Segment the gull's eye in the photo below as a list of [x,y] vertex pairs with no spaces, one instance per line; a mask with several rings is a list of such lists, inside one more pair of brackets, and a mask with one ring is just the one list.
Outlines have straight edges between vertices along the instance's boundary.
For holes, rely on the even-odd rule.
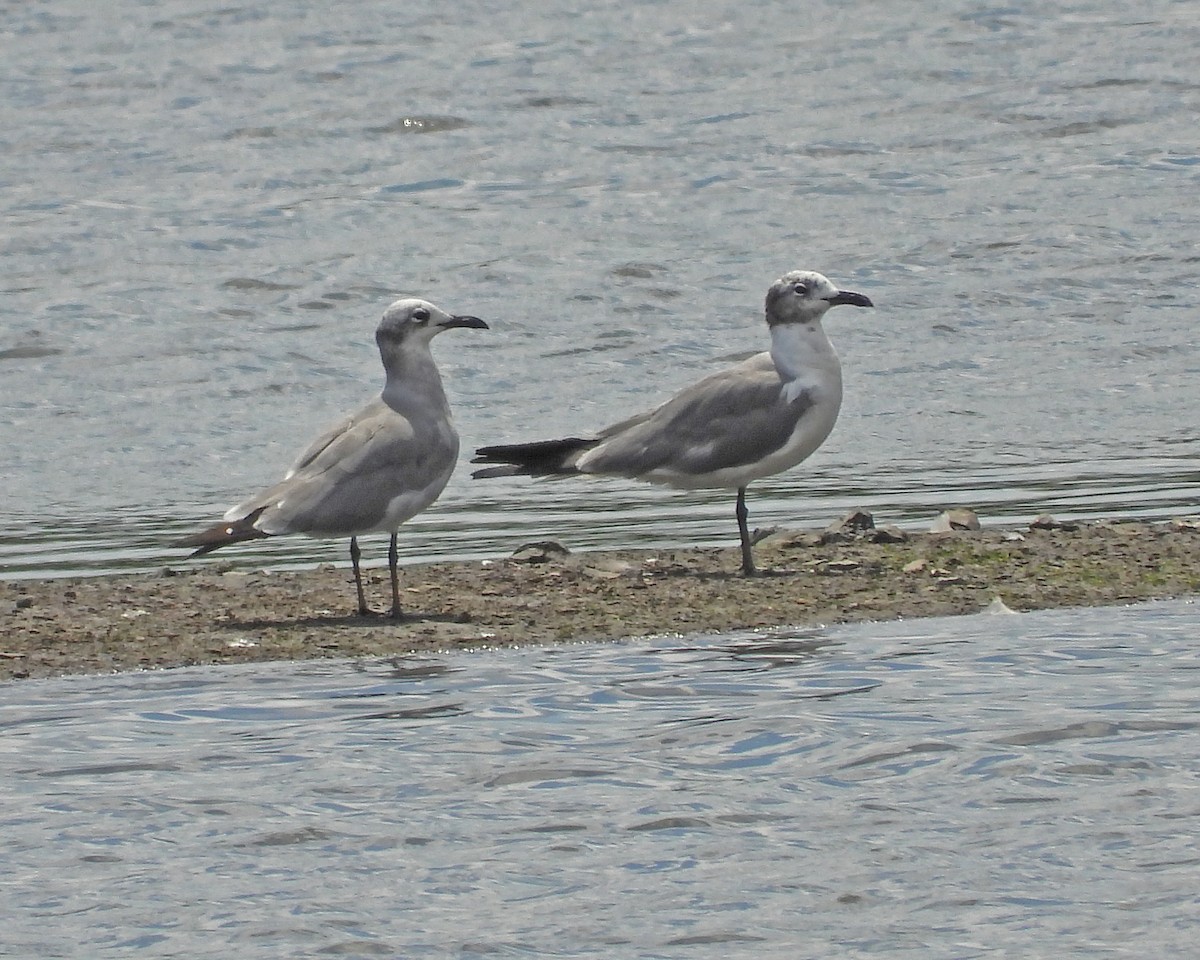
[[801,281],[796,283],[793,288],[795,293],[800,296],[805,296],[810,291],[806,283]]
[[413,320],[424,323],[430,319],[430,312],[425,308],[422,307],[414,309],[411,315]]

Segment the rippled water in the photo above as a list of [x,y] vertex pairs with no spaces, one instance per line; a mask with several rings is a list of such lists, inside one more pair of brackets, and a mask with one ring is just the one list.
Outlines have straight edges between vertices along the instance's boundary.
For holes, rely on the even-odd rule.
[[[493,322],[491,333],[456,331],[437,344],[467,450],[483,442],[578,433],[625,415],[764,342],[760,304],[767,285],[786,268],[813,267],[874,297],[879,309],[831,315],[828,325],[845,359],[847,395],[838,429],[810,465],[757,486],[752,509],[758,523],[821,524],[854,505],[903,523],[963,502],[1000,521],[1041,512],[1166,516],[1196,509],[1199,401],[1195,344],[1200,85],[1195,68],[1200,16],[1191,0],[1086,0],[1059,8],[950,2],[816,4],[799,16],[788,3],[460,4],[268,4],[58,0],[4,5],[0,196],[5,280],[0,305],[0,446],[4,451],[0,567],[7,576],[159,567],[177,555],[162,544],[276,476],[316,430],[375,391],[380,377],[371,335],[382,306],[399,293],[418,293]],[[558,535],[574,546],[729,541],[733,521],[727,495],[671,493],[626,483],[471,483],[461,469],[440,504],[406,531],[406,557],[469,556],[508,550],[530,536]],[[235,553],[236,562],[309,563],[341,555],[337,545],[288,540]]]
[[0,955],[50,957],[506,956],[605,957],[1162,957],[1191,955],[1199,906],[1197,607],[1174,601],[1113,610],[970,617],[818,630],[370,661],[202,669],[10,684],[0,702],[0,817],[6,838]]
[[[846,400],[836,432],[807,466],[755,486],[756,523],[821,524],[854,505],[904,523],[964,504],[999,522],[1042,513],[1160,517],[1196,510],[1200,363],[1195,352],[1200,14],[1191,0],[990,6],[971,3],[647,3],[269,4],[58,0],[1,4],[0,240],[0,577],[155,568],[179,556],[162,545],[276,475],[316,430],[378,389],[372,329],[390,298],[413,293],[490,320],[493,331],[450,333],[437,344],[464,445],[577,433],[631,412],[765,342],[759,311],[765,287],[786,268],[815,267],[878,303],[827,321],[846,366]],[[769,957],[1183,956],[1193,949],[1198,884],[1195,606],[1179,603],[1144,607],[426,658],[201,670],[6,685],[0,704],[0,817],[6,837],[0,956],[508,956]],[[488,556],[549,533],[576,547],[729,541],[729,497],[620,484],[471,483],[461,469],[439,504],[405,530],[406,558]],[[342,546],[290,539],[233,553],[236,563],[308,564],[340,556]]]

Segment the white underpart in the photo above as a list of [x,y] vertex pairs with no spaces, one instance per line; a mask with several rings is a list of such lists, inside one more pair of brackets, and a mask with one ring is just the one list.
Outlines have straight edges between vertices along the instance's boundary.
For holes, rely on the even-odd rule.
[[802,324],[778,324],[771,328],[771,358],[781,377],[781,408],[806,394],[810,397],[808,409],[797,421],[789,438],[784,445],[753,463],[732,466],[702,474],[692,474],[668,468],[655,469],[641,476],[644,480],[686,489],[724,488],[735,489],[761,478],[782,472],[805,460],[825,441],[836,423],[842,399],[841,361],[819,322]]
[[436,501],[452,475],[455,463],[451,462],[445,470],[426,488],[397,495],[389,501],[384,518],[371,532],[395,532],[402,524],[430,506]]

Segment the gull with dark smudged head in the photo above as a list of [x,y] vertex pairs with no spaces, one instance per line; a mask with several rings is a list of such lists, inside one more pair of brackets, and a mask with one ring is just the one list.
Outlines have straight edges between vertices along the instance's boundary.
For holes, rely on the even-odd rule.
[[747,525],[746,488],[752,481],[787,470],[809,457],[829,435],[837,418],[842,400],[842,376],[839,358],[821,325],[824,314],[838,304],[870,308],[874,303],[864,294],[840,290],[823,275],[810,271],[792,271],[772,284],[765,299],[765,314],[771,339],[770,349],[687,387],[658,407],[608,427],[591,437],[489,446],[478,449],[472,463],[492,464],[473,473],[476,478],[517,475],[552,476],[585,474],[627,477],[686,489],[719,488],[737,490],[736,511],[744,575],[756,574],[751,535]]

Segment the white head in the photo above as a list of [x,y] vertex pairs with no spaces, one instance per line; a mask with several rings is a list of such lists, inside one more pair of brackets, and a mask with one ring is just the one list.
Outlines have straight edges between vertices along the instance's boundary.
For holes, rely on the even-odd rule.
[[477,317],[465,315],[450,315],[433,304],[421,299],[409,298],[399,300],[390,305],[384,313],[376,332],[376,341],[382,353],[386,354],[408,343],[418,342],[426,345],[439,333],[447,329],[463,327],[482,329],[488,329],[487,323]]
[[872,301],[863,294],[840,290],[822,274],[811,271],[796,270],[786,274],[775,282],[768,291],[765,302],[766,320],[771,327],[781,324],[810,324],[818,321],[830,307],[837,305],[851,305],[863,307],[873,307]]

